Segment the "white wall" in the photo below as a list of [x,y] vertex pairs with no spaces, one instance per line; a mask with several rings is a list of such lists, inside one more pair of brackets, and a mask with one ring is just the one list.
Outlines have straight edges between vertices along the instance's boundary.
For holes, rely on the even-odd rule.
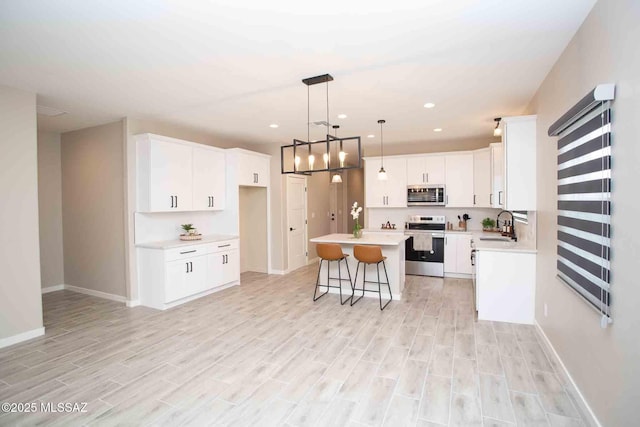
[[60,135],[55,133],[46,133],[38,132],[38,188],[39,210],[40,264],[41,284],[43,288],[63,284],[64,279],[63,239],[62,220],[62,191],[61,168],[61,154]]
[[61,135],[63,236],[65,284],[94,290],[120,296],[126,296],[125,272],[124,187],[123,136],[122,121],[66,133]]
[[[549,338],[600,421],[604,426],[629,426],[638,424],[638,402],[640,386],[640,287],[638,283],[638,261],[640,257],[640,206],[638,189],[640,153],[640,24],[640,3],[636,0],[599,0],[542,84],[527,110],[538,115],[537,127],[538,247],[536,303],[536,319]],[[556,278],[557,213],[556,178],[557,139],[546,137],[548,127],[598,83],[616,83],[616,98],[613,104],[612,121],[612,268],[612,314],[614,323],[606,329],[599,328],[599,315],[578,296]],[[548,316],[543,315],[545,302],[548,306]]]
[[31,332],[34,334],[43,333],[40,270],[39,230],[38,217],[38,174],[36,112],[36,95],[1,86],[0,87],[0,167],[0,198],[2,205],[0,212],[0,234],[2,241],[0,248],[0,271],[2,275],[0,282],[0,346],[10,344],[10,337]]

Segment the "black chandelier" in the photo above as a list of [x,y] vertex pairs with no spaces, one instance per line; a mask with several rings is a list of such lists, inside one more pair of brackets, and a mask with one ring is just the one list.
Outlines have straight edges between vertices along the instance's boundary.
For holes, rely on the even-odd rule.
[[[307,141],[293,139],[293,144],[281,146],[281,174],[297,174],[310,175],[315,172],[335,172],[362,167],[361,140],[359,136],[342,138],[330,134],[331,123],[329,121],[329,92],[328,83],[334,79],[329,73],[304,79],[302,81],[307,87]],[[326,121],[312,123],[315,125],[326,126],[326,138],[322,140],[310,141],[310,132],[310,86],[322,83],[326,83]]]

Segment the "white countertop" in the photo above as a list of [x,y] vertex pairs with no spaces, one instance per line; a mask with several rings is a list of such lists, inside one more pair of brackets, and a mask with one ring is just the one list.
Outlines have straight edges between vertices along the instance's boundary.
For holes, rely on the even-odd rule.
[[404,233],[380,233],[374,232],[372,233],[363,233],[362,238],[354,238],[352,234],[330,234],[310,239],[310,242],[315,243],[333,243],[353,245],[369,245],[392,246],[397,246],[404,243],[404,241],[408,239],[409,236],[405,236]]
[[201,245],[202,244],[212,243],[229,240],[237,239],[240,237],[233,235],[206,235],[200,240],[183,241],[178,239],[172,240],[153,242],[149,242],[136,244],[136,247],[142,248],[155,249],[168,249],[185,246]]

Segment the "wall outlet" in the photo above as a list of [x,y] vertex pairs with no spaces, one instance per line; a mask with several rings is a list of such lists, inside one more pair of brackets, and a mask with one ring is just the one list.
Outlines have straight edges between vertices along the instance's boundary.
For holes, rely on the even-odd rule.
[[548,308],[547,303],[544,303],[543,308],[544,313],[544,317],[547,317],[548,315]]

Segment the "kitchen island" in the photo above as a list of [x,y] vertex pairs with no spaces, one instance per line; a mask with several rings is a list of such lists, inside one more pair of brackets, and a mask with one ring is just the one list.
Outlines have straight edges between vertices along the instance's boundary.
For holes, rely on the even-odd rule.
[[[353,255],[353,246],[358,245],[370,245],[381,246],[383,255],[387,257],[385,263],[391,290],[394,300],[400,300],[405,282],[405,240],[409,237],[401,233],[364,233],[361,238],[356,238],[351,234],[331,234],[310,239],[310,243],[335,243],[340,245],[344,253],[349,255],[347,259],[352,279],[355,279],[357,261]],[[374,288],[377,292],[377,284],[367,283],[365,296],[378,298],[378,293],[368,291]],[[368,266],[367,271],[367,280],[377,280],[376,266]],[[327,263],[323,263],[320,274],[321,284],[326,284],[327,273],[326,269]],[[338,277],[338,263],[331,261],[330,277]],[[356,288],[362,288],[363,272],[364,265],[361,265],[356,284]],[[352,292],[347,282],[343,282],[342,287],[343,296]],[[386,285],[382,285],[382,299],[388,298]],[[343,279],[349,277],[342,262],[341,270]],[[380,265],[381,281],[385,280],[383,267]],[[329,292],[336,293],[340,291],[336,288],[330,288]],[[330,285],[337,285],[337,281],[332,280]],[[325,291],[326,287],[321,287],[320,291]]]

